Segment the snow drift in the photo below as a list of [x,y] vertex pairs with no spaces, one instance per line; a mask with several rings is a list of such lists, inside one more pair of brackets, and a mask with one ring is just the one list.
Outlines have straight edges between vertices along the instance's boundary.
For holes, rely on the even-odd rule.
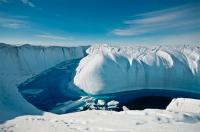
[[[29,78],[35,76],[41,72],[54,66],[62,62],[70,59],[74,59],[81,58],[85,56],[85,49],[88,47],[61,47],[53,46],[49,47],[35,46],[28,45],[18,46],[13,46],[1,43],[0,46],[0,116],[0,121],[5,119],[14,117],[21,114],[41,114],[42,112],[34,107],[24,99],[18,91],[17,85],[23,82]],[[34,92],[39,92],[37,91],[31,91]]]
[[112,93],[128,91],[144,89],[158,89],[169,90],[184,91],[189,92],[200,93],[200,46],[119,46],[97,45],[91,47],[87,50],[88,56],[82,59],[77,69],[76,75],[74,79],[74,83],[80,88],[86,92],[93,95],[108,94]]

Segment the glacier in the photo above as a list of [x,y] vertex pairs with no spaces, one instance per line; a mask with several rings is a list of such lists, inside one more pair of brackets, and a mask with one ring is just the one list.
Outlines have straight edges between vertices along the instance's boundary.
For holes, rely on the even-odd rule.
[[41,115],[45,111],[62,114],[64,113],[89,109],[100,109],[123,110],[126,105],[129,109],[136,108],[136,104],[141,103],[135,99],[146,97],[166,97],[164,98],[155,98],[151,104],[160,99],[162,103],[166,103],[162,108],[168,105],[172,98],[182,97],[189,98],[200,98],[200,46],[196,45],[168,46],[121,46],[101,45],[83,46],[79,47],[39,46],[26,45],[18,46],[9,45],[0,43],[0,58],[1,62],[0,69],[0,115],[5,115],[0,118],[1,121],[21,115],[31,114],[36,115]]
[[[92,95],[101,95],[122,92],[138,90],[164,90],[197,93],[195,94],[200,94],[200,46],[196,45],[191,46],[187,45],[177,46],[121,46],[99,45],[94,45],[85,51],[89,54],[82,59],[79,65],[76,70],[76,74],[74,78],[74,84],[81,89],[88,93]],[[168,95],[167,92],[164,94]]]

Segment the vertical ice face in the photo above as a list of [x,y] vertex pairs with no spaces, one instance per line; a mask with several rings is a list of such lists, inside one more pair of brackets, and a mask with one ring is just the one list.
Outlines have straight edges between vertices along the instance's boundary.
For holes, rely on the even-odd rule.
[[76,75],[74,79],[74,83],[80,88],[89,93],[94,95],[112,93],[132,90],[145,89],[158,89],[177,90],[193,92],[197,92],[200,93],[200,46],[124,46],[118,47],[103,45],[91,46],[87,51],[89,55],[82,59],[77,69]]
[[74,59],[81,58],[85,56],[85,51],[87,47],[57,47],[55,46],[51,47],[33,46],[29,45],[19,46],[13,46],[4,44],[0,44],[0,115],[4,115],[7,117],[1,116],[0,118],[0,122],[4,118],[8,118],[14,116],[12,115],[25,114],[23,113],[31,114],[40,113],[40,111],[35,108],[30,104],[25,101],[18,91],[17,86],[17,84],[19,84],[27,79],[40,73],[41,72],[62,62],[70,59]]
[[65,47],[55,47],[57,46],[50,47],[34,46],[26,45],[22,46],[18,46],[0,45],[0,52],[1,54],[0,58],[1,62],[0,69],[1,73],[10,74],[14,74],[27,75],[27,74],[31,75],[35,75],[39,73],[44,70],[54,66],[54,65],[59,63],[68,59],[80,58],[84,56],[84,51],[83,47],[73,47],[69,48]]

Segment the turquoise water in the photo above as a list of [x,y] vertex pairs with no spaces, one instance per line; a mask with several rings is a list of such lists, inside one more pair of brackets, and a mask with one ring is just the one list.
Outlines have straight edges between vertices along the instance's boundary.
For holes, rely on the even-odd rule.
[[[180,90],[174,91],[176,90],[170,90],[170,88],[166,88],[146,89],[140,88],[140,90],[136,90],[121,92],[109,94],[97,95],[90,95],[80,90],[74,91],[69,88],[69,83],[72,81],[75,74],[75,70],[79,63],[81,59],[74,60],[69,60],[61,63],[43,72],[38,75],[33,77],[22,83],[17,87],[21,93],[26,100],[38,108],[44,111],[49,111],[58,106],[61,107],[68,107],[69,103],[64,103],[71,100],[72,100],[71,105],[73,104],[73,107],[68,109],[64,113],[77,111],[89,109],[100,109],[121,111],[124,105],[130,109],[135,109],[139,110],[147,108],[154,108],[165,109],[172,99],[178,97],[193,98],[200,99],[200,94],[187,91]],[[113,100],[120,102],[115,106],[110,109],[107,104],[109,102]],[[98,104],[98,99],[106,103],[100,106]],[[82,96],[88,96],[87,99],[80,100]],[[59,104],[61,105],[56,105]]]

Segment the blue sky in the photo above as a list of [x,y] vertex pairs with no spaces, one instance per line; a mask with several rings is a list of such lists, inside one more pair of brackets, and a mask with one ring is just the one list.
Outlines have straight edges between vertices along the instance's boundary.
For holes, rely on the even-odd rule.
[[0,42],[15,44],[22,44],[27,43],[39,45],[67,45],[71,46],[95,44],[96,43],[121,44],[146,44],[150,45],[155,44],[200,44],[200,0],[0,0]]

